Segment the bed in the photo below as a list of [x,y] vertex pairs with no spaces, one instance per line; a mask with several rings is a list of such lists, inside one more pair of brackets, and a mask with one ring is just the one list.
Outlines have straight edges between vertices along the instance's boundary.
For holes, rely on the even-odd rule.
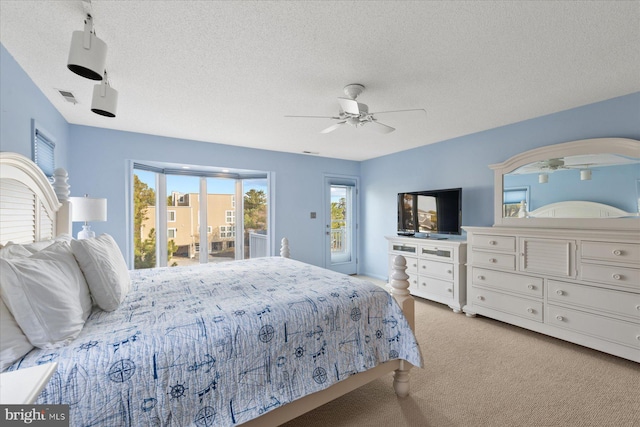
[[[36,402],[42,404],[69,404],[72,425],[182,425],[186,426],[279,425],[392,371],[396,394],[402,397],[409,393],[409,369],[423,364],[420,349],[413,334],[413,301],[409,293],[404,258],[397,257],[391,282],[393,297],[374,284],[290,259],[285,245],[280,256],[185,267],[151,269],[127,272],[130,283],[120,302],[108,312],[94,305],[104,297],[92,283],[92,273],[75,251],[79,241],[55,242],[56,236],[70,232],[70,208],[65,173],[59,172],[52,187],[32,161],[13,153],[0,153],[0,200],[3,209],[0,221],[0,239],[4,244],[9,240],[27,246],[34,241],[55,240],[34,258],[48,256],[42,252],[65,251],[69,244],[87,281],[94,304],[78,333],[62,345],[45,340],[6,368],[10,371],[55,361],[59,366]],[[14,216],[5,209],[20,204],[28,212],[26,224],[24,212]],[[9,294],[3,272],[2,299]],[[38,329],[28,336],[38,342]],[[14,314],[21,328],[20,315],[17,309]]]

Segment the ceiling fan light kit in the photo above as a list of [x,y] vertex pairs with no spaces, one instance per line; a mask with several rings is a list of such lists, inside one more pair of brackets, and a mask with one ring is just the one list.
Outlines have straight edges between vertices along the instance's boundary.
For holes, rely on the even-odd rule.
[[[102,80],[102,83],[95,85],[93,91],[91,111],[97,114],[107,117],[115,117],[118,97],[118,92],[110,86],[107,80],[106,61],[107,47],[106,43],[97,37],[93,25],[93,18],[90,13],[87,13],[84,23],[84,31],[73,31],[70,50],[67,64],[67,68],[79,76],[96,81]],[[84,6],[90,6],[90,0],[83,0]]]
[[414,111],[422,111],[426,113],[425,109],[412,109],[385,111],[374,113],[370,113],[367,105],[362,103],[357,102],[356,98],[364,91],[365,85],[355,83],[344,86],[343,91],[348,98],[339,97],[338,101],[340,108],[338,116],[331,117],[321,116],[285,116],[285,117],[308,118],[323,118],[336,120],[336,123],[324,129],[320,133],[324,134],[332,132],[343,125],[348,124],[357,128],[367,125],[368,128],[380,133],[386,134],[395,131],[395,128],[379,122],[374,116],[375,114],[396,113]]

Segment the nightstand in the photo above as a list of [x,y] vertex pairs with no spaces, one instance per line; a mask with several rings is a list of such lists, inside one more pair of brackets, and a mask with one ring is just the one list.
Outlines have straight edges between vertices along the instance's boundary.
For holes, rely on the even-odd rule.
[[45,364],[23,369],[8,372],[0,373],[0,404],[32,404],[46,385],[57,368],[57,363],[48,363]]

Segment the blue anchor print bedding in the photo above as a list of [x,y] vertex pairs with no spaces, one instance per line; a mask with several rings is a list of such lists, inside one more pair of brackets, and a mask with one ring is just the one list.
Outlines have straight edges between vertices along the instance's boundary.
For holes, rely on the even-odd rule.
[[235,426],[308,394],[324,389],[341,380],[392,359],[404,359],[416,366],[422,366],[422,356],[414,336],[394,299],[380,287],[364,281],[286,258],[272,257],[214,264],[132,271],[132,290],[117,311],[105,312],[95,308],[78,338],[66,347],[53,350],[33,350],[9,370],[58,361],[58,369],[35,403],[42,404],[70,404],[71,426]]

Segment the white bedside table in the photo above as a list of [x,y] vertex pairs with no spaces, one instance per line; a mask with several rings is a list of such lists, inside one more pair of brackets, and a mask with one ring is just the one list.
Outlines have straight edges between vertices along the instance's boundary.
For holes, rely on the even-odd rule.
[[34,402],[42,390],[46,385],[58,367],[56,362],[8,372],[0,373],[0,404],[30,404]]

